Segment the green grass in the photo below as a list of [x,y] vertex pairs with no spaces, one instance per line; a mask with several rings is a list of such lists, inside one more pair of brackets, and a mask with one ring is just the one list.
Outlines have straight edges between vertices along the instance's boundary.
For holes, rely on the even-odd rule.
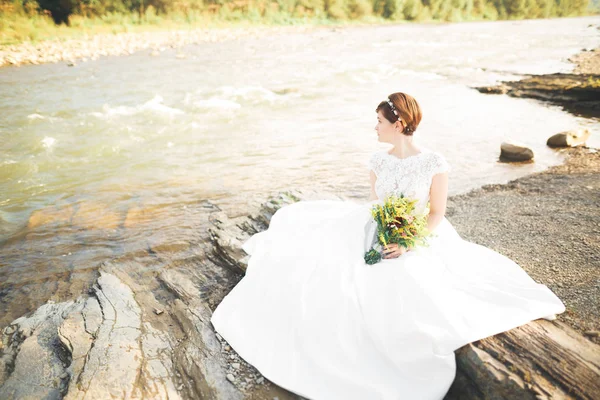
[[[50,40],[80,39],[99,34],[116,34],[126,32],[139,32],[200,29],[240,28],[247,27],[303,25],[308,26],[335,26],[389,24],[408,22],[404,20],[390,20],[378,16],[368,15],[355,19],[336,20],[330,19],[323,13],[307,17],[295,16],[286,12],[278,11],[261,15],[259,11],[251,8],[243,14],[240,10],[231,11],[223,7],[215,14],[208,14],[192,10],[186,12],[176,11],[165,14],[157,14],[150,6],[141,18],[138,13],[109,14],[99,17],[86,17],[73,14],[70,19],[70,26],[55,25],[50,17],[31,10],[12,10],[0,9],[0,48],[27,42],[34,43]],[[484,15],[480,17],[462,16],[456,17],[456,21],[468,21],[485,20],[489,18]],[[414,20],[420,22],[444,22],[442,21],[433,21],[428,13],[423,13]]]
[[306,25],[321,26],[340,26],[349,25],[399,23],[396,21],[390,21],[381,17],[369,16],[354,20],[335,20],[329,19],[323,14],[310,17],[295,16],[285,12],[273,12],[262,15],[258,10],[250,9],[244,13],[239,10],[231,11],[225,8],[220,9],[217,14],[208,14],[197,11],[180,12],[174,11],[167,14],[157,14],[150,6],[142,17],[137,13],[115,13],[97,17],[87,17],[76,15],[70,16],[70,26],[56,25],[49,16],[23,10],[12,10],[8,12],[0,7],[0,46],[17,45],[26,42],[35,43],[48,40],[59,40],[78,39],[100,34],[116,34],[126,32],[139,32],[200,29],[241,28],[246,27]]
[[362,20],[344,21],[334,21],[323,18],[306,18],[294,17],[283,14],[274,15],[267,19],[238,14],[210,16],[200,14],[192,15],[186,15],[175,13],[164,15],[147,15],[141,20],[137,14],[109,14],[101,17],[91,18],[74,15],[70,19],[70,26],[60,25],[56,26],[50,17],[42,15],[32,15],[4,14],[0,13],[0,46],[14,45],[26,42],[34,43],[49,40],[59,40],[78,39],[98,34],[116,34],[126,32],[140,32],[174,30],[237,28],[256,26],[309,25],[341,25],[371,23],[390,23],[382,18],[369,17]]

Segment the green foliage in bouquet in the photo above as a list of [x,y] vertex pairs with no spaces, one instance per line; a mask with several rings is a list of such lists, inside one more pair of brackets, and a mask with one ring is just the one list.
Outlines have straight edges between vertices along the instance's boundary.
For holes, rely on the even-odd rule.
[[[372,215],[377,224],[377,237],[379,245],[384,246],[395,243],[406,248],[420,246],[428,246],[427,238],[431,235],[427,228],[427,214],[421,214],[415,213],[415,206],[417,200],[407,198],[403,195],[397,196],[392,195],[386,198],[383,204],[376,204],[371,208]],[[377,263],[381,260],[381,253],[373,247],[364,256],[365,262],[370,265]]]
[[370,265],[380,262],[380,261],[382,257],[381,252],[373,248],[366,252],[364,258],[366,263]]

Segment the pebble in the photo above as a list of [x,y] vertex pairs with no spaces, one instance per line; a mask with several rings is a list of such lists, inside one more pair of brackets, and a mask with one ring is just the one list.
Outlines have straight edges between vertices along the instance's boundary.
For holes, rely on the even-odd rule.
[[598,337],[600,336],[600,332],[599,331],[591,330],[590,331],[586,331],[585,330],[584,335],[591,337]]
[[235,355],[232,354],[228,357],[232,360],[234,360],[235,359]]
[[228,380],[233,383],[234,381],[235,383],[235,378],[233,374],[229,373],[231,374],[227,374],[226,376],[227,380]]
[[240,364],[238,363],[233,363],[232,366],[233,368],[238,369],[240,368]]
[[256,383],[258,384],[262,384],[264,381],[264,377],[259,377],[261,378],[256,379]]

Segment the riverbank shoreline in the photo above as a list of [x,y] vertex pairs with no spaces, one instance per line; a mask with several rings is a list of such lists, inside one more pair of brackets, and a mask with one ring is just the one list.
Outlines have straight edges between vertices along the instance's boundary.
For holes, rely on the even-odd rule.
[[[26,41],[15,44],[0,44],[0,68],[63,62],[70,66],[89,61],[94,61],[104,56],[125,56],[146,50],[152,56],[160,56],[163,51],[170,49],[178,49],[189,44],[214,43],[251,37],[255,38],[286,33],[305,33],[317,30],[337,30],[351,27],[384,26],[410,23],[405,21],[390,21],[373,17],[367,19],[343,21],[325,20],[320,19],[292,21],[288,24],[274,24],[242,21],[238,22],[208,21],[196,25],[158,26],[137,26],[135,31],[117,32],[99,32],[82,30],[78,35],[72,34],[34,42]],[[421,24],[439,25],[448,23],[443,21],[428,21]],[[178,52],[176,58],[185,58],[183,54]],[[128,26],[117,26],[121,29],[128,29]]]
[[[564,163],[541,172],[514,180],[506,184],[492,184],[449,199],[448,214],[457,230],[465,239],[493,249],[517,262],[538,282],[547,285],[565,304],[567,309],[558,318],[594,342],[599,344],[600,312],[597,305],[600,294],[600,283],[597,279],[600,269],[600,151],[585,146],[556,150],[568,156]],[[568,112],[588,118],[600,118],[600,48],[582,51],[569,59],[575,66],[572,74],[552,74],[532,76],[519,81],[502,83],[493,87],[475,88],[484,93],[506,94],[513,97],[533,98],[562,106]]]
[[[453,22],[432,20],[413,22],[401,20],[395,21],[374,17],[364,19],[343,21],[316,19],[292,21],[288,24],[274,24],[244,21],[236,22],[212,21],[208,20],[201,23],[158,26],[153,25],[139,26],[119,25],[112,27],[112,33],[108,26],[99,31],[89,28],[61,28],[64,29],[73,29],[78,32],[63,33],[55,37],[32,42],[27,40],[12,44],[0,44],[0,67],[46,64],[63,62],[72,67],[78,63],[96,60],[103,56],[123,56],[146,50],[153,56],[158,56],[167,49],[178,49],[189,44],[212,43],[248,37],[256,37],[284,33],[300,33],[323,29],[339,29],[370,26],[386,26],[404,24],[446,25]],[[501,20],[494,21],[475,20],[456,23],[501,22]]]
[[167,49],[178,49],[186,45],[205,43],[213,43],[250,37],[259,37],[290,32],[306,32],[313,29],[328,28],[311,25],[300,26],[236,26],[228,28],[203,28],[184,30],[129,32],[113,34],[98,34],[77,39],[58,39],[43,41],[36,43],[27,42],[16,45],[0,46],[0,67],[64,62],[71,67],[78,63],[96,60],[102,56],[123,56],[146,50],[153,56],[158,56]]
[[463,194],[449,197],[446,215],[463,239],[488,247],[508,257],[519,264],[537,282],[546,285],[565,303],[567,311],[557,317],[595,343],[600,343],[597,333],[600,329],[600,311],[596,305],[600,296],[600,282],[597,278],[600,271],[600,151],[585,146],[558,150],[567,156],[565,163],[535,174],[523,177],[504,184],[490,184]]
[[518,98],[530,98],[545,101],[562,107],[566,111],[585,118],[600,118],[600,48],[594,49],[585,49],[568,59],[575,65],[573,73],[557,73],[541,75],[529,75],[524,79],[516,81],[506,81],[493,86],[475,87],[479,92],[489,94],[502,94]]

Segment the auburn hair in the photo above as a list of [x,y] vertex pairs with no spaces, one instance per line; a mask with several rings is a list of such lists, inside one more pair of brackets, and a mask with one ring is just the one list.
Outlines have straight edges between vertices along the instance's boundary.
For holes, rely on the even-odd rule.
[[383,101],[377,106],[376,111],[377,112],[381,111],[383,115],[393,125],[400,117],[403,128],[403,134],[410,136],[415,132],[422,118],[422,112],[420,107],[416,100],[410,95],[400,92],[396,92],[388,96],[389,99],[393,104],[399,115],[396,116],[387,101]]

